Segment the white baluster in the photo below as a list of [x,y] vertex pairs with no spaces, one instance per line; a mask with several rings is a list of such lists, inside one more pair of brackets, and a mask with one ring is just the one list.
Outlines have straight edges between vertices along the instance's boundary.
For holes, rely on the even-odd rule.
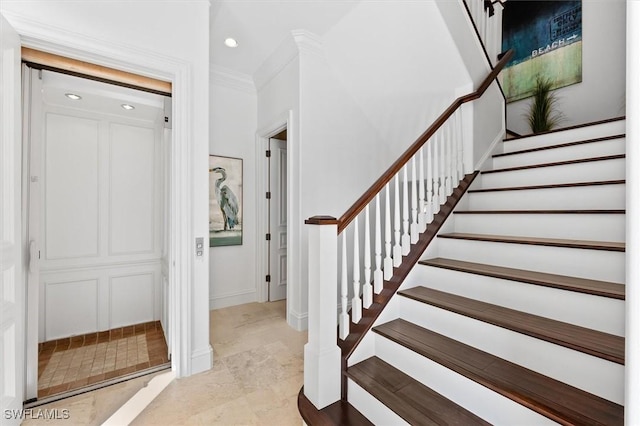
[[383,270],[384,272],[384,280],[390,280],[393,275],[392,241],[391,240],[392,231],[391,230],[391,218],[390,195],[389,197],[390,188],[389,183],[387,183],[385,193],[385,254]]
[[352,322],[357,323],[362,319],[362,301],[360,298],[360,268],[359,235],[358,219],[356,215],[354,222],[354,249],[353,272],[353,288],[354,294],[352,300]]
[[454,179],[453,168],[453,134],[451,124],[452,126],[452,121],[448,120],[446,124],[447,126],[447,138],[446,142],[447,148],[447,183],[448,181],[447,190],[447,196],[452,194],[454,185],[453,177]]
[[369,206],[368,204],[365,208],[365,214],[364,257],[364,273],[363,296],[363,308],[368,309],[373,302],[373,289],[371,283],[371,254],[370,231]]
[[486,47],[486,31],[487,25],[488,11],[483,8],[483,12],[478,23],[479,23],[481,38],[482,42]]
[[[418,225],[420,232],[425,232],[427,224],[426,220],[427,218],[425,202],[425,195],[424,172],[424,162],[423,157],[424,145],[419,151],[419,189],[418,194],[419,202],[419,206]],[[428,141],[427,144],[428,147]]]
[[439,164],[439,148],[440,130],[438,130],[434,136],[433,143],[433,192],[433,213],[436,214],[439,210],[440,203],[440,199]]
[[348,298],[348,285],[347,268],[348,270],[347,261],[347,246],[346,241],[347,239],[346,232],[343,232],[342,244],[341,287],[341,313],[339,317],[339,338],[345,340],[349,333],[349,317],[347,312]]
[[439,198],[439,205],[443,205],[446,201],[445,170],[445,136],[441,129],[439,148],[439,186],[438,190]]
[[401,243],[402,249],[402,254],[405,256],[409,254],[410,250],[409,222],[409,202],[408,187],[407,168],[406,164],[403,168],[403,190],[402,199],[403,227],[403,231]]
[[456,165],[457,167],[457,145],[455,133],[455,121],[452,119],[455,117],[451,117],[450,124],[451,132],[450,130],[451,141],[450,139],[451,159],[451,165],[450,170],[453,188],[452,189],[457,187],[459,183],[458,175]]
[[394,213],[394,236],[393,259],[393,263],[394,267],[399,267],[402,262],[402,247],[400,241],[401,238],[400,219],[399,178],[400,178],[398,173],[395,178]]
[[449,189],[451,185],[449,177],[448,169],[449,165],[449,149],[448,151],[449,144],[449,140],[448,127],[446,123],[441,126],[442,134],[442,160],[443,192],[445,200],[449,193]]
[[411,211],[412,215],[411,220],[411,226],[410,230],[411,244],[416,244],[419,238],[418,221],[418,198],[416,170],[416,160],[415,156],[412,157],[411,188]]
[[471,12],[471,15],[475,23],[476,21],[477,23],[477,9],[478,1],[476,0],[472,0],[468,2],[467,3]]
[[427,149],[427,200],[427,225],[433,221],[434,213],[433,191],[434,183],[433,168],[432,147],[435,138],[432,137],[428,142],[426,147]]
[[380,293],[383,287],[383,273],[381,267],[382,260],[381,227],[380,202],[379,201],[380,196],[379,192],[376,196],[375,215],[375,234],[374,243],[375,257],[374,284],[374,291],[377,295]]
[[459,107],[456,112],[458,132],[457,142],[458,158],[457,171],[458,169],[458,180],[463,180],[465,173],[464,168],[463,135],[463,126],[462,119],[461,110]]

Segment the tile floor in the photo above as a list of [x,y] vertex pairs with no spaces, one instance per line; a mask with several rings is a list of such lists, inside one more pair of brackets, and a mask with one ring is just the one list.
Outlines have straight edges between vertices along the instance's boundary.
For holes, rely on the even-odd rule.
[[111,330],[41,343],[39,349],[38,398],[42,398],[65,392],[103,381],[123,376],[142,370],[164,364],[168,362],[167,349],[160,321],[155,321]]
[[[287,325],[285,319],[285,301],[269,303],[254,303],[210,311],[210,339],[214,353],[214,367],[210,370],[190,377],[175,380],[134,420],[133,425],[300,425],[302,421],[297,410],[297,395],[303,382],[303,347],[307,339],[306,332],[297,332]],[[81,395],[38,407],[38,409],[59,410],[68,409],[70,418],[66,420],[27,419],[23,425],[55,424],[66,425],[99,425],[148,382],[153,376],[149,375]]]

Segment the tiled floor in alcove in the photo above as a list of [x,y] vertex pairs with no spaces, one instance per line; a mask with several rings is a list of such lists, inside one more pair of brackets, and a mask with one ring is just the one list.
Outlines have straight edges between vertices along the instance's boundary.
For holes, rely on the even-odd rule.
[[105,331],[40,343],[39,347],[38,398],[46,397],[126,375],[163,364],[168,362],[167,349],[162,328],[159,321],[154,321]]
[[[131,426],[225,425],[258,425],[299,426],[302,420],[297,409],[297,395],[303,383],[303,347],[307,340],[307,332],[297,332],[286,324],[286,301],[265,303],[253,303],[225,308],[210,312],[210,340],[213,350],[213,369],[188,377],[176,379],[132,422]],[[155,373],[36,407],[43,410],[69,410],[69,419],[59,419],[27,418],[22,426],[57,425],[100,425],[159,373]]]

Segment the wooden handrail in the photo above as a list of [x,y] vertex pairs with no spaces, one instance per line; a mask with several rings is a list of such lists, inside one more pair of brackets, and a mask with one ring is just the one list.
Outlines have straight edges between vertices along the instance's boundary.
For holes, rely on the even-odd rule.
[[476,91],[458,98],[437,118],[434,122],[383,174],[339,219],[338,228],[339,235],[355,218],[374,198],[384,187],[435,133],[462,104],[480,98],[486,90],[513,55],[513,51],[509,49],[484,80]]

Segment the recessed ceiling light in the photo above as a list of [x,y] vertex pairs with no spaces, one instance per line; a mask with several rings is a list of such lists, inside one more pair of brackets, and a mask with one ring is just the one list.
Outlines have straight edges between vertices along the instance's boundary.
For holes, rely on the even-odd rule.
[[131,110],[135,109],[135,107],[129,104],[122,104],[121,107],[126,110]]
[[227,47],[234,48],[238,46],[238,42],[233,38],[226,38],[224,42]]
[[75,100],[81,100],[82,98],[81,96],[76,94],[70,93],[66,93],[65,96],[70,99]]

